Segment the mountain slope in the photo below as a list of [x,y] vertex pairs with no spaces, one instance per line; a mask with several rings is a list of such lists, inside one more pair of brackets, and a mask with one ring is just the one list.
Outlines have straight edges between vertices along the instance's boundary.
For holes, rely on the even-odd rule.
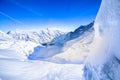
[[10,36],[5,33],[1,31],[0,32],[0,41],[5,40],[12,39]]
[[72,32],[68,32],[67,34],[56,37],[52,40],[52,42],[56,42],[59,43],[64,44],[69,41],[74,39],[78,38],[84,34],[84,32],[88,31],[90,29],[94,30],[93,29],[94,21],[86,25],[82,25],[73,31]]
[[61,80],[83,80],[83,69],[84,65],[69,64],[58,64],[50,62],[42,61],[32,61],[26,60],[24,59],[25,55],[24,54],[20,54],[22,53],[21,50],[26,52],[22,52],[25,53],[27,53],[28,50],[29,52],[29,49],[32,50],[31,46],[32,47],[36,45],[37,44],[30,41],[18,40],[14,39],[12,40],[0,41],[0,66],[0,79],[3,80],[29,80]]
[[[44,60],[45,59],[46,61],[46,58],[50,58],[49,61],[51,61],[56,62],[55,61],[61,62],[61,60],[58,60],[59,59],[67,59],[71,57],[73,57],[73,56],[69,56],[71,54],[75,55],[74,56],[75,57],[73,58],[77,57],[75,53],[75,50],[76,52],[80,49],[79,48],[83,49],[83,47],[82,46],[86,44],[84,43],[83,45],[82,41],[85,41],[85,40],[82,39],[86,38],[88,36],[89,36],[88,39],[91,39],[87,41],[87,38],[86,40],[86,43],[91,41],[92,39],[93,33],[94,29],[93,31],[93,26],[94,22],[93,22],[89,24],[84,26],[81,26],[74,31],[75,32],[70,32],[65,35],[63,35],[56,37],[49,43],[44,44],[43,43],[44,47],[42,46],[38,46],[34,48],[34,52],[29,55],[28,59],[35,60],[42,60],[40,59]],[[64,58],[61,56],[62,57],[57,57],[58,59],[56,60],[56,59],[53,61],[53,57],[52,60],[51,59],[52,55],[53,56],[58,54],[63,55],[67,57],[65,58],[64,56]],[[75,49],[75,47],[78,49],[74,50],[72,49],[74,48],[70,48],[72,47],[74,46]],[[77,54],[79,55],[78,58],[79,58],[81,54]],[[73,50],[73,52],[71,52],[72,50]],[[74,38],[72,37],[75,36]],[[67,61],[69,62],[68,59]],[[77,61],[76,59],[75,61]],[[77,45],[74,45],[75,44]],[[68,49],[70,50],[67,50]],[[71,59],[72,61],[72,58]]]
[[54,62],[59,63],[83,63],[85,60],[89,52],[89,45],[92,43],[94,35],[94,31],[91,29],[87,31],[82,35],[80,37],[67,42],[64,46],[62,52],[53,56],[53,57],[45,59],[45,60]]
[[[67,34],[67,37],[66,34],[63,34],[59,36],[61,39],[56,38],[53,39],[57,41],[55,42],[50,39],[48,39],[52,42],[48,42],[45,44],[41,44],[39,43],[41,45],[36,44],[36,42],[29,41],[25,38],[26,32],[23,38],[19,37],[18,39],[15,38],[11,40],[1,41],[0,42],[0,65],[1,63],[0,70],[0,79],[7,80],[27,80],[25,79],[34,80],[83,80],[84,78],[84,64],[78,64],[79,63],[83,63],[83,59],[82,57],[86,56],[83,54],[81,54],[82,50],[88,52],[90,52],[85,48],[88,48],[88,45],[91,44],[93,38],[94,32],[92,27],[89,29],[84,31],[83,34],[80,34],[76,33],[76,35],[78,34],[79,36],[73,39],[68,40],[67,40],[62,44],[64,45],[60,45],[59,42],[61,42],[66,38],[64,38],[66,35],[67,39],[69,38]],[[32,60],[29,60],[28,61],[27,57],[29,54],[32,53],[33,51],[33,56],[32,54]],[[35,58],[35,59],[39,58],[39,62],[38,60],[33,60]],[[39,53],[37,57],[35,53]],[[81,51],[79,51],[79,48],[81,48]],[[56,53],[57,50],[61,50],[59,51]],[[35,47],[36,47],[34,51],[33,50],[34,48]],[[41,52],[41,48],[42,46],[42,50]],[[72,63],[76,63],[76,64],[72,64]],[[65,36],[64,37],[60,37],[63,36]],[[68,64],[63,64],[66,63]],[[10,34],[9,32],[8,34]],[[42,56],[42,60],[41,58]],[[49,52],[46,52],[47,51]],[[62,53],[59,53],[60,52]],[[59,63],[61,64],[58,64]]]

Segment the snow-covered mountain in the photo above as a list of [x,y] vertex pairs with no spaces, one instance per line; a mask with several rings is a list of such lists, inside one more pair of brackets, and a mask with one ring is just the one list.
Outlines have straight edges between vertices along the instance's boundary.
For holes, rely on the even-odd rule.
[[85,32],[86,32],[91,29],[93,32],[93,29],[94,21],[86,25],[82,25],[73,31],[69,32],[64,35],[59,36],[54,38],[52,41],[54,44],[54,42],[64,44],[69,41],[77,38],[83,35],[84,33]]
[[[11,40],[7,39],[6,41],[0,41],[0,64],[3,66],[0,66],[0,79],[3,80],[27,80],[25,79],[34,80],[69,80],[73,79],[78,80],[82,80],[84,79],[83,74],[83,70],[84,66],[83,64],[79,65],[75,64],[58,64],[53,62],[55,62],[54,58],[48,59],[49,56],[49,58],[51,57],[58,53],[61,48],[62,50],[63,44],[62,46],[57,42],[63,42],[61,41],[66,39],[65,38],[65,37],[68,39],[69,37],[68,35],[64,34],[64,33],[54,37],[52,35],[53,40],[51,39],[48,40],[46,44],[45,43],[41,45],[37,46],[39,44],[37,44],[33,41],[29,40],[25,38],[27,33],[22,32],[21,31],[19,39],[18,37],[13,37],[13,39]],[[73,44],[80,40],[84,37],[89,35],[89,33],[93,32],[93,29],[89,29],[88,31],[83,31],[85,32],[83,36],[83,34],[80,35],[79,33],[78,35],[82,37],[78,38],[76,37],[74,41],[74,39],[67,40],[64,42],[65,43],[64,46],[66,45],[66,48],[64,48],[64,52],[67,48],[70,49],[66,51],[65,54],[71,49],[69,48],[69,47],[73,46],[68,44]],[[28,55],[33,52],[33,53],[34,58],[38,57],[39,58],[46,58],[39,61],[32,61],[26,60]],[[7,33],[10,34],[7,36],[11,36],[11,32]],[[21,37],[21,33],[25,34]],[[79,49],[79,45],[77,46],[78,48],[76,49]],[[37,56],[34,53],[38,53]],[[58,62],[62,62],[60,59]],[[73,51],[75,50],[72,48],[71,48]],[[74,48],[75,48],[76,45],[74,45]],[[69,56],[66,58],[65,59],[69,58]],[[71,35],[73,34],[71,33],[70,33]],[[54,43],[54,44],[51,43],[55,42]],[[73,59],[72,57],[71,61]],[[47,62],[45,61],[46,59],[47,61]],[[58,37],[60,38],[55,38]],[[35,49],[33,48],[36,47]],[[42,33],[41,35],[43,35]],[[62,56],[61,58],[63,58]],[[76,34],[77,35],[77,32]],[[33,38],[34,40],[34,37]],[[73,55],[73,52],[72,53]],[[73,69],[74,68],[76,69]],[[6,70],[8,71],[5,71]]]
[[61,35],[65,34],[66,33],[59,30],[49,29],[48,28],[43,30],[37,31],[23,31],[25,30],[21,31],[23,30],[11,31],[7,32],[8,35],[13,36],[11,37],[17,40],[28,41],[29,41],[33,42],[37,44],[45,43],[49,42],[56,37],[60,36]]
[[0,32],[0,41],[3,40],[8,40],[12,38],[13,37],[11,37],[5,33],[1,31]]
[[[0,64],[3,66],[0,66],[0,74],[0,78],[6,80],[9,78],[9,80],[27,80],[25,79],[34,80],[54,80],[58,79],[63,80],[68,80],[72,79],[79,80],[83,80],[83,71],[84,65],[82,64],[80,65],[74,64],[69,65],[65,64],[61,64],[63,63],[77,63],[77,59],[74,58],[78,56],[77,55],[80,57],[81,54],[79,52],[76,56],[76,54],[74,54],[74,50],[75,46],[77,48],[75,51],[79,50],[80,47],[81,49],[82,50],[85,45],[84,46],[84,42],[86,44],[92,43],[91,42],[93,35],[93,27],[92,29],[93,23],[90,24],[83,27],[84,26],[81,26],[73,32],[65,33],[58,31],[49,31],[31,32],[19,31],[17,32],[11,31],[4,35],[11,36],[12,36],[12,39],[11,40],[6,38],[8,40],[2,41],[1,39],[0,44]],[[39,39],[41,39],[44,38],[46,39],[39,43]],[[31,61],[34,59],[38,59],[41,61]],[[34,72],[32,71],[35,71],[35,74],[32,76],[30,75]],[[4,73],[5,71],[3,70],[7,70],[8,72],[8,73]],[[39,69],[38,70],[39,66],[44,66]],[[31,60],[27,60],[27,56]],[[23,71],[22,67],[26,67]],[[73,38],[74,35],[78,35],[77,36]],[[36,65],[38,68],[33,67]],[[12,75],[8,74],[11,73],[12,69]],[[65,57],[61,55],[65,55],[67,57]],[[91,39],[90,41],[87,39]],[[62,63],[60,64],[56,64],[58,63]],[[16,66],[13,64],[17,64]],[[21,72],[25,72],[25,74],[23,73]],[[16,77],[16,73],[18,73],[17,75]],[[67,75],[66,77],[63,75]],[[31,76],[31,77],[27,77],[27,76]],[[88,29],[86,28],[87,26],[88,28]],[[73,56],[73,59],[72,57],[70,56]],[[39,73],[40,71],[41,73],[41,74]],[[9,67],[4,67],[7,66]],[[32,68],[27,68],[30,67]],[[43,74],[44,71],[44,76]],[[37,41],[38,39],[38,43]],[[17,68],[17,72],[16,70]],[[27,69],[27,73],[26,71]],[[46,71],[47,69],[47,73]],[[28,73],[29,71],[29,75]],[[24,74],[24,78],[23,76]]]
[[[86,37],[92,34],[92,36],[90,38],[92,38],[93,35],[93,31],[95,31],[93,30],[93,24],[94,24],[94,22],[91,23],[87,25],[81,26],[79,28],[75,29],[75,31],[72,32],[69,32],[66,34],[54,38],[50,43],[45,43],[45,44],[43,44],[43,46],[38,46],[34,48],[34,52],[29,55],[28,59],[37,59],[38,61],[39,59],[41,60],[42,59],[42,60],[46,60],[46,58],[50,58],[49,61],[51,61],[51,57],[58,54],[61,54],[61,53],[66,52],[67,55],[74,54],[74,53],[71,53],[71,52],[73,48],[71,48],[72,47],[74,46],[74,49],[76,47],[76,49],[78,48],[78,49],[81,48],[82,49],[82,47],[78,46],[78,45],[83,45],[80,42],[82,41],[82,39],[84,39]],[[66,59],[62,57],[59,57],[59,59]],[[56,62],[61,62],[61,60],[60,61],[56,60]],[[68,56],[66,56],[66,58],[70,58]],[[77,46],[76,45],[74,46],[74,44],[78,44]],[[66,51],[67,49],[71,51]],[[68,52],[70,52],[70,54]],[[64,54],[62,54],[63,56]],[[53,60],[53,58],[52,59]],[[54,61],[55,62],[55,60]],[[90,39],[91,40],[91,39]],[[86,42],[87,43],[87,42]],[[79,43],[80,43],[80,44]],[[44,46],[44,47],[43,47]],[[70,49],[69,48],[70,48]],[[75,51],[75,50],[74,51]],[[80,54],[81,55],[81,54]],[[75,56],[74,56],[75,57]],[[58,57],[57,57],[58,58]],[[48,59],[47,59],[48,60]],[[67,61],[66,62],[67,62]],[[68,62],[69,62],[69,61]]]

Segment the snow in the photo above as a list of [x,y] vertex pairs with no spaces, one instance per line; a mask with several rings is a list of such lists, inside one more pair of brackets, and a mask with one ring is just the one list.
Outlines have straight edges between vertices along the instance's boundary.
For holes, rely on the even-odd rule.
[[[86,31],[79,37],[69,40],[69,33],[66,35],[59,33],[59,31],[52,32],[48,28],[47,32],[45,31],[28,33],[31,35],[29,35],[25,32],[19,33],[19,31],[14,33],[14,32],[6,34],[0,31],[0,79],[5,80],[119,80],[120,78],[119,76],[120,72],[120,45],[119,47],[120,39],[120,26],[119,28],[120,22],[120,1],[118,0],[102,0],[102,2],[98,13],[94,24],[95,33],[92,28]],[[38,39],[44,39],[43,41],[39,43]],[[27,38],[31,36],[32,34],[32,40]],[[80,35],[74,34],[78,37]],[[43,43],[44,45],[40,44]]]
[[[103,61],[107,61],[106,59],[110,60],[109,59],[109,57],[114,55],[115,56],[119,58],[120,58],[120,51],[119,53],[120,48],[118,44],[119,42],[120,44],[120,26],[119,28],[120,22],[119,24],[120,18],[120,10],[119,12],[120,6],[120,1],[118,0],[114,0],[106,1],[108,0],[103,0],[99,11],[95,21],[94,27],[95,29],[95,35],[93,44],[91,49],[91,53],[90,55],[92,56],[90,56],[93,60],[93,62],[97,59],[101,60],[100,64],[106,63]],[[95,64],[96,64],[99,62],[97,61]]]
[[62,52],[58,54],[56,54],[52,57],[45,59],[48,61],[50,61],[58,63],[83,63],[87,56],[89,52],[89,48],[88,50],[90,44],[92,43],[93,35],[94,37],[94,32],[90,30],[86,32],[85,32],[82,36],[76,39],[69,41],[65,44]]
[[47,28],[47,29],[35,31],[31,31],[27,30],[29,31],[23,31],[25,30],[21,31],[23,30],[10,31],[6,34],[10,35],[12,38],[19,40],[28,41],[30,41],[39,45],[42,43],[46,43],[52,41],[54,38],[64,34],[66,33],[58,30],[52,29]]
[[27,55],[28,55],[33,52],[34,48],[34,47],[38,46],[34,43],[29,41],[26,42],[24,41],[10,40],[5,40],[7,41],[0,41],[0,49],[3,50],[7,50],[14,51],[18,54],[19,54],[22,59],[27,59]]
[[56,54],[60,52],[61,51],[61,47],[60,47],[56,45],[51,45],[53,46],[41,47],[43,46],[38,46],[34,48],[34,52],[30,54],[28,58],[31,60],[34,59],[42,59],[46,58],[51,57]]
[[101,6],[96,18],[94,25],[95,32],[95,36],[93,42],[90,47],[90,52],[87,59],[86,64],[86,76],[88,76],[90,75],[89,79],[86,78],[86,80],[119,80],[120,78],[118,74],[120,74],[120,45],[119,47],[120,39],[120,22],[120,0],[102,0]]
[[[0,43],[0,75],[0,79],[5,80],[83,80],[83,78],[84,80],[83,73],[84,64],[70,64],[72,63],[66,64],[60,64],[48,61],[41,60],[27,60],[28,55],[33,52],[34,53],[33,54],[33,55],[37,55],[36,52],[34,52],[33,51],[35,46],[36,47],[35,50],[36,51],[41,53],[41,54],[38,55],[45,58],[47,58],[53,56],[53,54],[56,54],[55,50],[56,51],[60,49],[58,48],[62,46],[58,44],[48,46],[44,46],[40,45],[39,46],[35,43],[30,41],[19,40],[13,39],[8,39],[5,37],[3,38],[7,40],[1,40]],[[40,52],[46,52],[46,54],[44,54]],[[42,50],[39,48],[42,47]]]
[[[71,33],[71,35],[76,35],[79,37],[77,38],[73,38],[73,36],[72,37],[67,35],[60,36],[60,39],[57,37],[55,41],[54,40],[50,43],[45,44],[44,48],[43,46],[37,46],[35,49],[34,47],[34,52],[29,55],[28,59],[33,60],[33,59],[36,60],[45,60],[53,62],[62,63],[79,63],[83,62],[83,61],[87,55],[88,54],[85,54],[89,52],[88,47],[88,46],[92,41],[94,35],[92,25],[93,27],[93,22],[89,24],[84,26],[81,26],[75,30],[75,31]],[[81,33],[82,31],[82,35]],[[78,34],[79,33],[81,34]],[[53,45],[50,45],[51,44]]]
[[2,64],[2,66],[0,66],[0,78],[4,80],[83,80],[83,66],[85,65],[81,65],[67,64],[57,64],[49,62],[37,61],[24,61],[23,63],[23,61],[7,59],[0,59],[0,64]]

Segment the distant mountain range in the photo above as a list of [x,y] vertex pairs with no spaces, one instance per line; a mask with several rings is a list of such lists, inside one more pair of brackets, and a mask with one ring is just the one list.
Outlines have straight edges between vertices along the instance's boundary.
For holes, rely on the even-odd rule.
[[[73,40],[73,41],[78,38],[81,37],[85,36],[86,35],[82,35],[86,32],[90,32],[88,31],[92,32],[94,31],[93,28],[94,22],[91,22],[91,23],[87,25],[83,25],[79,27],[72,32],[63,32],[59,30],[52,29],[48,29],[48,28],[44,30],[36,31],[23,31],[25,30],[21,31],[9,31],[6,33],[5,33],[1,31],[0,32],[0,42],[1,40],[0,45],[1,43],[0,48],[4,49],[9,48],[10,50],[14,50],[18,52],[23,54],[24,56],[28,55],[33,52],[34,52],[34,48],[38,50],[40,50],[37,48],[41,48],[41,46],[45,47],[46,49],[42,48],[45,50],[47,49],[48,50],[50,51],[55,48],[57,51],[53,54],[52,55],[59,53],[63,50],[63,45],[64,47],[67,43],[68,42]],[[73,44],[75,43],[73,42],[72,41],[69,45],[70,46],[69,47]],[[68,46],[67,46],[66,48],[68,47]]]
[[66,33],[58,30],[49,29],[47,28],[48,29],[37,31],[23,31],[25,30],[21,31],[11,31],[7,32],[8,35],[17,40],[28,41],[34,42],[34,43],[38,44],[50,42],[52,39],[61,35],[65,34]]

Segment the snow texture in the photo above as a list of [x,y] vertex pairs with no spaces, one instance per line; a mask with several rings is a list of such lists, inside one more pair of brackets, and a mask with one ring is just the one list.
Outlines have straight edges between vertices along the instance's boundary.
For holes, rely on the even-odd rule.
[[120,78],[119,76],[120,72],[120,44],[119,46],[120,40],[120,8],[120,0],[102,0],[101,6],[95,21],[94,25],[95,31],[95,35],[94,40],[92,44],[90,49],[90,53],[87,60],[85,70],[86,70],[85,73],[86,80],[119,80]]

